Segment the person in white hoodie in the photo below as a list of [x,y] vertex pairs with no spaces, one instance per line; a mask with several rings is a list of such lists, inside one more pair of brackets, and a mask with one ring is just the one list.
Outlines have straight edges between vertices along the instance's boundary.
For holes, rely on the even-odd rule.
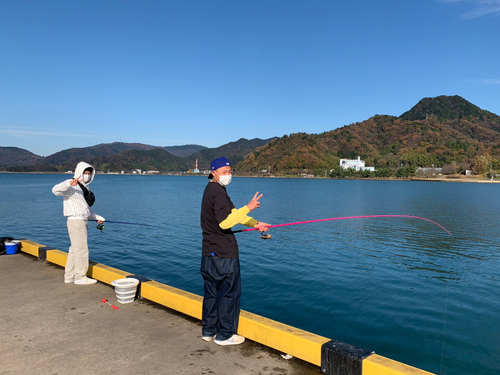
[[67,226],[71,244],[68,255],[65,269],[64,282],[79,285],[89,285],[94,284],[98,281],[86,276],[89,267],[88,234],[88,219],[94,219],[101,225],[105,220],[103,217],[96,214],[90,208],[93,204],[95,199],[93,194],[89,188],[89,184],[92,182],[95,175],[95,170],[90,164],[83,162],[79,162],[76,167],[73,179],[66,180],[54,186],[52,190],[53,194],[63,197],[63,213],[67,218]]

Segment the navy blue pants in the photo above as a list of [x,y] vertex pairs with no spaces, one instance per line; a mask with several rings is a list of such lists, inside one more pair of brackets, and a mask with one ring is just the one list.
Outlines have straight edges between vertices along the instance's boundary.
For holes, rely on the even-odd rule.
[[216,340],[224,340],[228,339],[237,332],[240,312],[241,280],[239,258],[220,258],[216,256],[208,257],[202,256],[200,272],[204,280],[204,295],[202,315],[202,336],[211,336],[216,335]]

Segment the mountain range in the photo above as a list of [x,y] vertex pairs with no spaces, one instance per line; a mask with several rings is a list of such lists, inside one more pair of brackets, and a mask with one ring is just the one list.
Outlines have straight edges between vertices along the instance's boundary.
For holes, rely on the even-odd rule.
[[10,171],[61,171],[72,169],[78,161],[84,160],[92,164],[100,171],[115,171],[139,169],[163,172],[193,170],[197,159],[199,169],[208,169],[211,160],[220,156],[227,156],[237,170],[252,174],[267,170],[274,174],[282,175],[333,169],[339,166],[340,158],[355,159],[359,156],[368,166],[395,170],[403,166],[420,167],[442,167],[449,164],[471,164],[477,156],[485,158],[496,168],[500,159],[500,116],[478,107],[458,95],[424,98],[408,111],[399,116],[376,115],[362,122],[355,123],[320,134],[296,133],[268,139],[242,139],[214,148],[195,145],[160,147],[135,143],[120,143],[102,144],[90,147],[64,150],[46,157],[37,156],[29,151],[13,147],[0,147],[0,166]]
[[109,144],[101,144],[88,147],[63,150],[46,157],[38,156],[27,150],[14,147],[0,147],[0,167],[9,171],[65,171],[73,169],[78,162],[84,160],[95,166],[98,171],[130,171],[134,169],[151,170],[162,172],[181,172],[196,168],[196,159],[200,169],[209,169],[210,161],[219,156],[226,156],[235,164],[243,159],[249,153],[259,147],[264,145],[274,138],[266,140],[256,139],[249,140],[243,139],[214,148],[191,144],[187,145],[159,147],[137,143],[128,143],[116,142]]

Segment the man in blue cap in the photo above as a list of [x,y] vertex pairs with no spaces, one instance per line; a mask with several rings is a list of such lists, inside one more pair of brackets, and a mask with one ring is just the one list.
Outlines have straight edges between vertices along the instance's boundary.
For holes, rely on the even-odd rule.
[[258,221],[246,215],[251,211],[260,207],[260,199],[262,195],[257,192],[249,203],[237,210],[228,195],[226,189],[232,178],[232,170],[230,162],[224,157],[219,157],[211,162],[211,172],[209,176],[210,181],[204,191],[201,210],[201,225],[203,233],[202,250],[201,273],[204,280],[204,295],[202,317],[202,339],[209,342],[215,336],[214,342],[219,345],[236,345],[244,342],[245,338],[236,334],[238,328],[240,309],[241,283],[238,243],[230,228],[238,224],[256,228],[260,231],[268,231],[269,224]]

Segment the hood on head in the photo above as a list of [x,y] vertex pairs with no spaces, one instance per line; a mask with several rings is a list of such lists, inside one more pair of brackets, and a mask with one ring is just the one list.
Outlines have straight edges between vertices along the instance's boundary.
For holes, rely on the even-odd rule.
[[[86,185],[90,184],[93,180],[95,175],[95,169],[89,164],[85,162],[79,162],[76,167],[75,169],[74,178],[80,178],[80,180],[84,173],[85,169],[90,168],[92,169],[91,179],[90,180]],[[83,181],[81,181],[79,182],[83,183]]]

